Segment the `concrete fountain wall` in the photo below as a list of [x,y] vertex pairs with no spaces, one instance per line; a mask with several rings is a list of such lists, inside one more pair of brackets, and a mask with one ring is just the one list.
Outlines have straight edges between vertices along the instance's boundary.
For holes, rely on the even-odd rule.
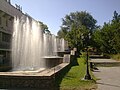
[[[14,88],[36,88],[48,90],[49,89],[53,90],[54,86],[54,81],[55,77],[54,77],[56,73],[60,72],[61,70],[62,69],[68,65],[70,61],[70,56],[68,55],[64,57],[55,56],[58,54],[54,52],[61,51],[62,53],[65,49],[63,39],[62,40],[62,41],[58,39],[53,35],[48,35],[44,37],[44,35],[41,29],[39,22],[36,21],[29,16],[25,15],[23,15],[23,16],[15,18],[13,35],[12,44],[12,70],[7,72],[0,72],[0,88],[7,88],[5,89]],[[59,42],[56,41],[58,40]]]
[[62,63],[52,68],[50,68],[40,71],[42,70],[30,71],[22,71],[6,72],[0,72],[0,88],[3,89],[18,89],[25,88],[23,89],[27,88],[27,90],[30,89],[34,88],[32,89],[48,90],[56,90],[54,89],[55,87],[55,74],[57,74],[59,72],[68,65],[70,64],[67,62],[63,62],[65,63]]
[[[50,67],[42,70],[37,69],[39,70],[29,71],[21,71],[5,72],[0,72],[0,88],[3,89],[22,89],[29,90],[27,89],[47,90],[56,90],[55,87],[55,75],[58,73],[67,66],[69,65],[71,58],[73,58],[74,55],[71,56],[70,54],[65,54],[63,58],[60,58],[60,61],[58,60],[60,63],[58,63],[55,65],[53,64],[57,62],[53,62],[56,60],[54,57],[54,59],[50,58],[52,59],[47,61],[49,61],[48,63],[49,63],[47,67]],[[51,62],[52,60],[54,61],[52,62]]]
[[[35,89],[40,90],[56,90],[55,87],[56,89],[55,84],[55,75],[59,74],[61,71],[62,70],[67,66],[69,65],[70,61],[70,60],[74,58],[74,55],[66,54],[65,53],[64,58],[61,58],[61,62],[62,60],[61,64],[50,66],[50,68],[45,69],[41,70],[37,69],[39,70],[29,71],[22,71],[6,72],[0,72],[0,88],[3,89],[21,89],[30,90],[28,89],[37,90]],[[54,63],[49,62],[52,64]]]

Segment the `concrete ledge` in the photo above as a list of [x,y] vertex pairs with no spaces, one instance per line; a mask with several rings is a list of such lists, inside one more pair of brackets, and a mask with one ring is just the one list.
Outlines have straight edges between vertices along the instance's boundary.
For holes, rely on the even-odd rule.
[[89,57],[93,59],[110,59],[110,57],[101,55],[90,55]]
[[65,53],[66,54],[70,54],[70,51],[59,51],[57,52],[58,56],[63,57]]
[[54,77],[56,73],[57,73],[62,69],[68,65],[70,63],[63,63],[59,65],[57,65],[57,66],[50,69],[47,69],[39,72],[35,71],[37,72],[23,72],[25,71],[21,72],[0,72],[0,88],[2,89],[6,89],[21,88],[39,88],[41,90],[54,90],[53,87],[54,89],[55,80],[54,82],[55,78],[56,77]]
[[[90,65],[98,66],[103,66],[101,67],[109,66],[107,67],[114,66],[120,66],[120,62],[118,61],[117,61],[110,59],[91,59],[89,62],[92,64]],[[92,67],[93,66],[91,66],[91,67]]]
[[46,59],[45,60],[47,69],[48,68],[51,68],[56,66],[62,63],[63,63],[63,57],[53,56],[46,57],[48,56],[42,58]]

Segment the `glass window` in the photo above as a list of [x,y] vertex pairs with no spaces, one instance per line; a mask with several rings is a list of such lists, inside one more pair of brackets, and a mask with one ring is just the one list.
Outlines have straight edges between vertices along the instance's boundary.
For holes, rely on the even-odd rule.
[[10,42],[11,40],[11,35],[4,33],[2,33],[2,41],[6,42]]

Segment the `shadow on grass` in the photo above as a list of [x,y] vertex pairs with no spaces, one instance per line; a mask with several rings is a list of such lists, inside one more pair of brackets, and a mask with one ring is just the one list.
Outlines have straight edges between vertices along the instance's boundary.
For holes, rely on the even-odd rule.
[[72,57],[71,60],[70,64],[64,68],[59,72],[55,75],[55,90],[60,90],[60,85],[62,81],[62,80],[67,73],[68,73],[72,66],[76,66],[79,65],[77,61],[77,57]]

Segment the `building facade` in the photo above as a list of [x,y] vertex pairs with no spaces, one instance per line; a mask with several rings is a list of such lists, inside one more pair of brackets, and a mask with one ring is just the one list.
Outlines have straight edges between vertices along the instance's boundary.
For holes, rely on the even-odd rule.
[[16,5],[16,6],[15,8],[12,4],[11,6],[10,0],[0,0],[0,67],[5,66],[11,65],[10,64],[11,59],[10,61],[11,57],[11,54],[10,56],[11,52],[11,44],[12,34],[13,28],[14,18],[15,16],[19,17],[23,15],[22,11],[21,10],[20,6]]

